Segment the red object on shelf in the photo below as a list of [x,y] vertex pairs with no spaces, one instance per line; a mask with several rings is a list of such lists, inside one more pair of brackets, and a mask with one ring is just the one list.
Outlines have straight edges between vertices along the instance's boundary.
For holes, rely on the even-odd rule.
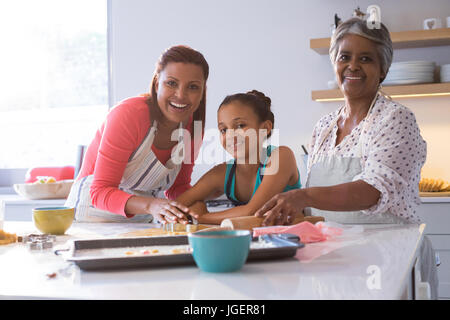
[[74,175],[75,167],[73,166],[65,166],[61,167],[42,167],[30,168],[27,172],[25,178],[25,183],[32,183],[36,181],[38,176],[49,176],[54,177],[56,181],[74,179]]

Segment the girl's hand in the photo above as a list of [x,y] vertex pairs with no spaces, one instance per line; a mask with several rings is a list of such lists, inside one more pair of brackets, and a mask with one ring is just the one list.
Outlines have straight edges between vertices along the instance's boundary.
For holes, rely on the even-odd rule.
[[203,201],[198,201],[189,207],[189,215],[196,219],[198,221],[200,217],[208,212],[206,205]]
[[255,216],[265,218],[262,223],[263,226],[278,225],[283,225],[292,222],[296,215],[303,213],[303,210],[306,206],[305,196],[303,190],[305,189],[301,189],[297,190],[293,190],[275,195],[255,213]]
[[153,215],[156,220],[162,223],[175,223],[179,222],[184,224],[188,224],[187,214],[189,213],[189,209],[185,206],[178,202],[170,200],[157,198],[153,198],[150,203],[149,208],[149,213]]

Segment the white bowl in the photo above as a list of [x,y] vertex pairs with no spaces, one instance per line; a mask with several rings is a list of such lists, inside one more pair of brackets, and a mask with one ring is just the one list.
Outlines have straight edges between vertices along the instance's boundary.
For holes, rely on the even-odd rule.
[[71,187],[73,183],[73,180],[62,180],[51,183],[34,183],[14,184],[14,190],[20,195],[25,198],[33,200],[44,199],[65,199],[69,194]]

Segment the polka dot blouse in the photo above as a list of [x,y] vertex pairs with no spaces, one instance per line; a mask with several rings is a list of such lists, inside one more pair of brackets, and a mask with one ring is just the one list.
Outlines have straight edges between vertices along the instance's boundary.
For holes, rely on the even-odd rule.
[[314,129],[310,146],[311,153],[308,163],[308,175],[312,165],[316,162],[321,155],[332,155],[346,157],[353,157],[357,155],[357,148],[360,137],[362,154],[361,160],[362,172],[353,178],[353,181],[362,180],[379,190],[381,195],[377,204],[362,212],[366,214],[375,214],[385,212],[389,212],[403,219],[408,223],[421,223],[420,219],[416,212],[416,208],[420,203],[418,184],[420,180],[420,171],[426,159],[427,148],[426,143],[421,137],[419,128],[414,115],[408,108],[394,101],[389,100],[382,96],[378,96],[374,106],[366,118],[345,137],[338,146],[335,146],[338,127],[335,121],[343,107],[325,116],[319,120]]

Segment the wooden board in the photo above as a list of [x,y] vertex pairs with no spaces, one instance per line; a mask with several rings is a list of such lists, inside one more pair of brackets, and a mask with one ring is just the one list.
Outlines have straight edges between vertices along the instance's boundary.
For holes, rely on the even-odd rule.
[[[394,86],[383,86],[382,91],[393,98],[418,97],[441,96],[446,96],[450,95],[450,83],[431,83],[429,84],[398,85]],[[312,100],[317,101],[337,101],[344,100],[342,92],[338,89],[333,89],[329,90],[316,90],[312,91],[311,96]]]
[[450,197],[450,191],[446,191],[448,192],[419,192],[420,197]]
[[[450,45],[450,28],[439,28],[441,29],[423,30],[418,30],[394,32],[390,33],[394,49],[417,48],[440,46]],[[322,55],[328,54],[331,40],[331,38],[317,38],[315,39],[310,39],[310,48]]]
[[[148,237],[163,236],[188,235],[188,232],[180,232],[182,231],[174,232],[166,231],[161,228],[145,228],[147,229],[136,230],[125,233],[120,234],[117,236],[122,237],[145,237],[150,236]],[[198,225],[198,230],[202,230],[210,228],[210,226],[202,225]]]
[[146,228],[146,229],[130,231],[131,232],[124,233],[117,235],[120,237],[134,237],[153,236],[166,236],[170,233],[160,228]]

